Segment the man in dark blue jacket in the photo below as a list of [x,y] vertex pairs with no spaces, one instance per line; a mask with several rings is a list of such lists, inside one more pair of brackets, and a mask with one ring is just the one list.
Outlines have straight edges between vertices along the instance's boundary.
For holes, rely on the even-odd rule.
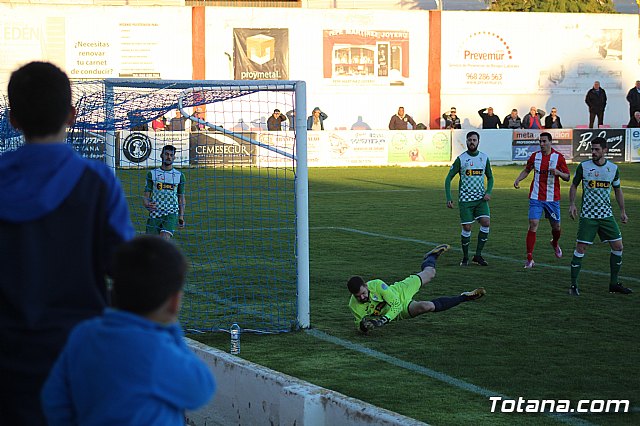
[[107,288],[105,277],[112,254],[120,243],[133,237],[134,231],[122,190],[112,171],[103,164],[82,158],[65,142],[67,126],[73,124],[76,110],[72,105],[70,82],[64,72],[50,63],[32,62],[15,71],[11,76],[8,87],[11,124],[24,135],[26,145],[0,156],[0,174],[3,182],[0,196],[0,311],[0,423],[10,425],[45,425],[39,398],[40,390],[72,327],[81,321],[101,314],[107,304]]
[[595,119],[597,116],[597,121],[598,129],[604,122],[604,113],[607,102],[607,96],[605,90],[600,85],[600,81],[595,81],[593,87],[586,93],[585,102],[588,106],[589,112],[589,128],[593,128]]

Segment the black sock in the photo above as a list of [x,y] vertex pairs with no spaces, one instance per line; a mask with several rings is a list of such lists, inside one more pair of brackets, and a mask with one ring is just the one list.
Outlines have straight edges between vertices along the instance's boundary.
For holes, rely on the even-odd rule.
[[444,311],[454,307],[463,302],[467,300],[465,296],[459,295],[461,296],[444,297],[440,297],[431,301],[435,306],[435,312]]
[[435,268],[436,266],[436,262],[438,258],[438,255],[432,254],[430,254],[423,262],[421,266],[423,270],[427,267],[431,267]]

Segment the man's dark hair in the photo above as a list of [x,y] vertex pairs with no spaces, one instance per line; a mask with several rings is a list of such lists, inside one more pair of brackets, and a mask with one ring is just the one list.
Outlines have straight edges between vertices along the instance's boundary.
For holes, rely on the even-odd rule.
[[542,132],[539,137],[547,136],[546,137],[550,140],[548,141],[553,141],[552,135],[548,132]]
[[121,245],[115,254],[112,274],[114,306],[120,309],[141,315],[151,313],[165,303],[169,297],[180,291],[183,287],[188,265],[187,260],[178,248],[172,243],[154,235],[141,235]]
[[43,137],[57,133],[68,119],[72,104],[70,81],[65,73],[59,68],[49,62],[30,62],[12,73],[8,86],[8,93],[10,113],[13,119],[27,139],[34,137]]
[[175,146],[171,145],[166,145],[162,147],[161,155],[166,151],[171,151],[174,155],[176,151],[176,150]]
[[467,140],[470,136],[475,135],[476,135],[478,139],[479,142],[480,140],[480,136],[478,132],[475,131],[471,131],[467,133],[466,136]]
[[280,113],[280,110],[278,109],[274,109],[274,111],[272,112],[277,113],[275,112]]
[[347,285],[347,286],[349,290],[352,294],[355,294],[359,292],[361,287],[366,284],[364,280],[361,276],[353,276],[348,280]]
[[603,150],[606,149],[607,149],[607,143],[605,138],[601,137],[597,137],[590,143],[593,145],[595,144],[600,145]]

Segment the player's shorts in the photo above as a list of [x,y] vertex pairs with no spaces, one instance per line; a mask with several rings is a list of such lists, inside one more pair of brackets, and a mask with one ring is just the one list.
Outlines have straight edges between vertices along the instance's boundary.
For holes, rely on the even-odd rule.
[[592,244],[597,234],[602,242],[608,242],[617,241],[622,239],[621,233],[618,225],[613,216],[607,218],[599,219],[580,218],[576,241],[585,244]]
[[473,201],[465,202],[459,202],[459,210],[460,214],[461,224],[469,224],[474,223],[474,221],[482,217],[490,217],[490,211],[488,202],[483,199]]
[[560,223],[560,201],[544,201],[529,199],[529,219],[536,219],[538,220],[542,218],[542,214],[544,213],[545,218],[550,219],[550,221],[556,223]]
[[150,217],[147,219],[146,230],[146,234],[153,234],[157,235],[163,232],[169,233],[172,237],[178,225],[178,213],[175,214],[169,214],[156,218]]
[[416,275],[411,275],[403,280],[395,283],[393,285],[397,292],[402,303],[402,310],[396,319],[407,319],[412,318],[408,310],[409,305],[422,286],[422,281],[420,277]]

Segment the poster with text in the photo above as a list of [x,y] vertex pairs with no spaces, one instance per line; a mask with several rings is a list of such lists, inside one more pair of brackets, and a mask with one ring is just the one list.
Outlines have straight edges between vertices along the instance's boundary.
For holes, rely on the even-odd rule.
[[60,6],[16,7],[7,8],[0,5],[0,68],[0,81],[7,81],[11,72],[28,61],[39,60],[49,61],[60,67],[73,79],[132,78],[159,79],[188,79],[192,77],[191,54],[191,16],[188,8],[171,7],[161,8],[135,8],[135,14],[133,8]]

